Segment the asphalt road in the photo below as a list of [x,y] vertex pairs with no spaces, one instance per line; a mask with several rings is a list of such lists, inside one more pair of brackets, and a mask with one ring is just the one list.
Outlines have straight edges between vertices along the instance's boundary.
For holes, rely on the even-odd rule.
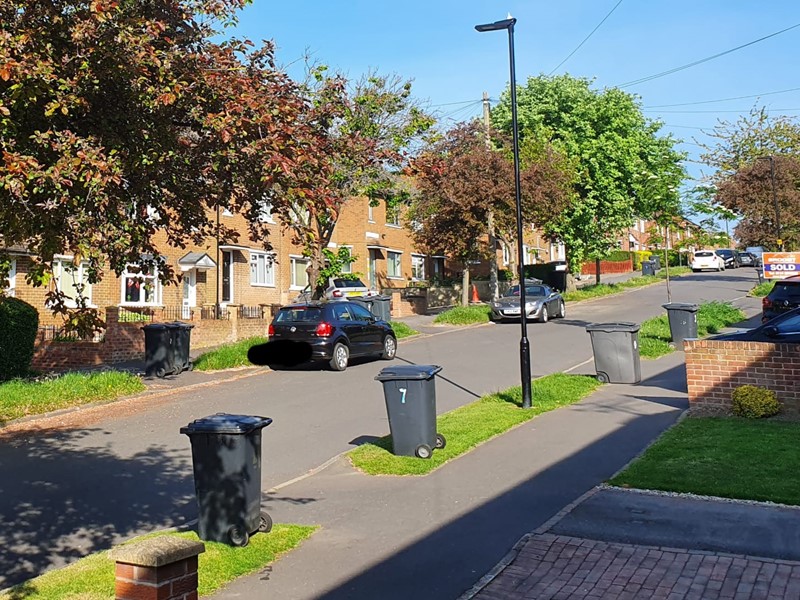
[[[361,362],[340,373],[318,370],[271,372],[239,381],[172,396],[168,401],[121,413],[84,427],[62,430],[4,443],[0,452],[0,589],[137,534],[187,522],[196,516],[189,441],[178,429],[194,419],[219,411],[270,416],[275,422],[263,432],[263,486],[265,490],[306,474],[367,438],[385,435],[388,431],[381,385],[373,379],[387,362]],[[484,393],[503,389],[519,382],[519,325],[507,324],[460,329],[402,342],[396,359],[416,364],[437,364],[443,367],[437,386],[437,407],[440,413],[469,402]],[[577,372],[593,373],[591,343],[584,325],[592,322],[641,321],[664,312],[660,305],[668,300],[663,283],[599,300],[569,306],[566,319],[528,326],[534,376],[571,369]],[[732,301],[754,313],[759,301],[743,297],[756,281],[751,269],[685,276],[671,283],[672,302]]]

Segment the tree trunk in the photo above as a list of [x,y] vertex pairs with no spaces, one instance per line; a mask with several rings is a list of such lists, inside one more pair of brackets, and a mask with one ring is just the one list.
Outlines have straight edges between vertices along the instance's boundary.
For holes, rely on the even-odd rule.
[[470,273],[468,265],[465,265],[462,275],[462,306],[469,306],[470,288],[469,290],[470,282]]
[[601,259],[596,257],[595,261],[595,265],[596,273],[595,277],[596,281],[596,285],[599,285],[601,281]]

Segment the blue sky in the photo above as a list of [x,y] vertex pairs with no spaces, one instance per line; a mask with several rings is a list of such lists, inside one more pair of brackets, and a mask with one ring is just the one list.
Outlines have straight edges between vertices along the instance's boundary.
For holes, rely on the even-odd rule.
[[[518,84],[540,73],[550,74],[614,8],[618,0],[562,0],[558,2],[516,1],[502,3],[486,0],[406,0],[402,2],[297,0],[291,3],[256,0],[243,13],[237,34],[256,40],[271,39],[277,43],[279,63],[289,65],[309,50],[315,59],[356,78],[370,69],[414,80],[414,95],[425,101],[445,119],[461,120],[480,114],[480,100],[484,90],[495,100],[508,84],[508,39],[505,32],[477,33],[473,25],[504,19],[509,13],[518,19],[515,31],[516,68]],[[571,58],[554,72],[594,78],[597,88],[617,86],[723,52],[800,23],[800,1],[791,0],[623,0],[603,24]],[[692,138],[707,139],[701,129],[711,129],[719,118],[734,121],[757,102],[775,114],[800,115],[800,90],[752,98],[676,107],[648,108],[670,104],[700,102],[800,88],[797,61],[800,51],[800,27],[711,61],[652,81],[623,88],[640,96],[648,117],[661,119],[675,136],[687,141],[682,147],[696,162],[700,151]],[[686,166],[692,176],[700,177],[703,167],[691,161]]]

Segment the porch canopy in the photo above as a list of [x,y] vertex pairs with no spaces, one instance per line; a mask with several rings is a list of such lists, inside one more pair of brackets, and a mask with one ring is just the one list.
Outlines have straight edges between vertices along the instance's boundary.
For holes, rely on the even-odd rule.
[[206,253],[190,252],[178,260],[178,264],[182,272],[186,272],[195,269],[203,271],[212,269],[216,267],[215,261]]

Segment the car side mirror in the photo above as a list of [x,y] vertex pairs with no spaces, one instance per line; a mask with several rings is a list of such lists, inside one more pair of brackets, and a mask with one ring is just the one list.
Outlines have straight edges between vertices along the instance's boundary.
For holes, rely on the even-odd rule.
[[779,337],[780,333],[777,327],[773,326],[769,326],[764,329],[764,334],[768,337],[774,338],[775,337]]

